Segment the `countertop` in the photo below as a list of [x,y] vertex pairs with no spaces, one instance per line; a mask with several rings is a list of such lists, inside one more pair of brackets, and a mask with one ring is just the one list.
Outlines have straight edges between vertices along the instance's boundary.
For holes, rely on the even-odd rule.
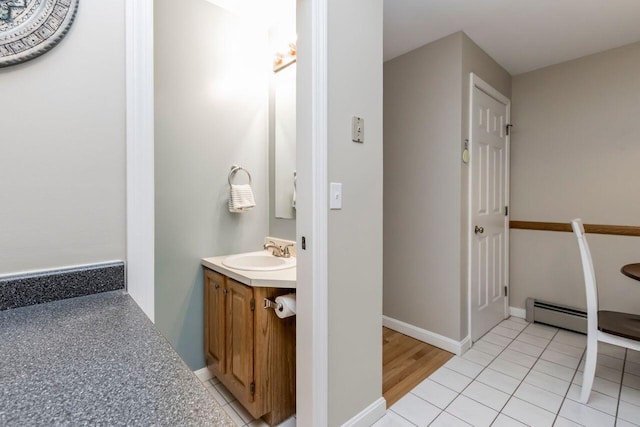
[[233,269],[225,266],[222,262],[227,256],[217,256],[219,257],[203,258],[200,263],[205,267],[227,276],[235,280],[248,286],[257,287],[289,288],[296,289],[296,275],[297,267],[287,269],[272,271],[254,271]]
[[107,425],[158,426],[234,426],[232,422],[200,382],[130,297],[121,290],[3,311],[0,313],[0,426]]

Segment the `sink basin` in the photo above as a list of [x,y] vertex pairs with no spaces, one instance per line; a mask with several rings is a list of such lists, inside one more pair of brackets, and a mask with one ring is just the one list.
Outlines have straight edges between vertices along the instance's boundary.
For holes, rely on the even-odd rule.
[[288,258],[276,257],[268,251],[262,251],[258,252],[254,252],[229,256],[223,259],[222,264],[229,268],[241,270],[254,271],[274,271],[292,268],[296,266],[296,258],[292,257]]

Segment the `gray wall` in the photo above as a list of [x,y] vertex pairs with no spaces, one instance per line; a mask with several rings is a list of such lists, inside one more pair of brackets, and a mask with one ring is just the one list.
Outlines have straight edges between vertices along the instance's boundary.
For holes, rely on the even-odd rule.
[[[511,188],[512,220],[567,222],[576,217],[581,217],[585,223],[640,226],[640,204],[637,200],[640,156],[640,95],[640,43],[623,47],[516,76],[513,81],[513,116]],[[577,246],[573,234],[522,230],[511,230],[510,272],[512,293],[510,304],[523,309],[527,296],[585,308],[584,285]],[[638,283],[621,275],[619,271],[623,264],[640,261],[640,238],[598,235],[588,235],[593,257],[602,308],[634,312],[640,307],[640,295]]]
[[384,315],[458,341],[464,339],[468,333],[467,275],[467,167],[461,160],[463,141],[468,135],[469,72],[474,72],[506,96],[511,96],[511,76],[463,33],[458,32],[389,61],[384,64],[384,150],[385,190],[384,213]]
[[[383,170],[382,155],[382,84],[382,34],[383,0],[330,0],[328,11],[328,138],[329,142],[328,161],[329,182],[343,182],[343,209],[329,211],[328,225],[329,247],[329,339],[329,426],[340,426],[382,396],[382,330],[381,326],[382,284],[382,174]],[[350,133],[352,115],[362,116],[365,122],[365,144],[352,143]],[[361,24],[354,32],[353,16],[358,16]]]
[[457,340],[460,334],[460,144],[462,87],[461,82],[461,33],[456,33],[386,62],[384,70],[384,315]]
[[[156,258],[156,324],[192,369],[204,367],[203,344],[203,300],[201,258],[259,249],[268,231],[268,63],[266,32],[258,33],[222,9],[203,0],[186,0],[178,7],[169,0],[155,2],[155,90]],[[227,208],[228,187],[227,178],[230,167],[236,162],[251,171],[257,207],[245,214],[230,214]]]
[[0,115],[3,119],[0,168],[0,274],[29,270],[125,259],[125,171],[124,0],[106,2],[82,2],[71,30],[61,43],[46,54],[27,63],[0,69],[0,91],[3,101],[0,105]]

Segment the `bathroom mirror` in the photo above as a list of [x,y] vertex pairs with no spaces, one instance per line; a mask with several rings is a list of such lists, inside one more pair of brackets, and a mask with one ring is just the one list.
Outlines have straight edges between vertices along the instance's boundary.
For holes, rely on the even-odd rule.
[[278,70],[273,74],[274,106],[274,136],[275,140],[274,149],[274,179],[275,218],[291,219],[295,218],[296,180],[296,63],[293,62]]

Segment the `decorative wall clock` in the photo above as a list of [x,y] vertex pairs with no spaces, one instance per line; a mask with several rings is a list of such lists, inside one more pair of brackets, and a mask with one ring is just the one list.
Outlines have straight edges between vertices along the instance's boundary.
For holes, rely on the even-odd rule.
[[0,0],[0,68],[23,62],[34,58],[46,52],[58,43],[68,31],[76,14],[79,0]]

